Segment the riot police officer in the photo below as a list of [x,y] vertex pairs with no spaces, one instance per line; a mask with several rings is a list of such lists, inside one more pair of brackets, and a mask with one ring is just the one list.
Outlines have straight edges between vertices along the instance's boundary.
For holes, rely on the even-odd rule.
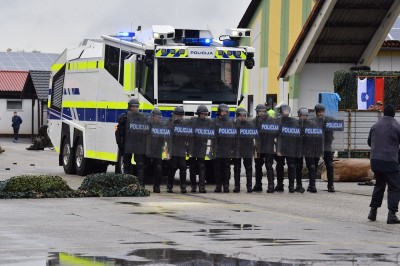
[[162,173],[162,153],[166,138],[170,137],[170,129],[163,125],[161,120],[162,118],[162,114],[160,110],[156,108],[154,108],[151,113],[150,120],[150,133],[148,137],[147,146],[147,151],[146,155],[147,159],[146,161],[148,165],[147,169],[153,173],[154,178],[153,193],[160,193],[160,181]]
[[[132,174],[132,166],[131,162],[133,153],[136,164],[137,174],[140,184],[144,185],[144,168],[146,140],[147,132],[146,131],[145,118],[139,111],[139,103],[138,99],[130,99],[128,103],[128,110],[119,116],[118,121],[117,129],[115,132],[115,136],[118,147],[123,156],[122,162],[123,164],[123,170],[125,174]],[[131,127],[130,125],[137,125]]]
[[[328,183],[327,187],[329,192],[336,192],[333,184],[334,172],[333,158],[332,143],[334,138],[333,131],[327,130],[325,126],[327,121],[329,121],[331,118],[325,116],[325,105],[318,103],[320,104],[316,104],[314,109],[315,111],[316,117],[318,121],[323,123],[324,127],[324,131],[323,152],[323,159],[326,167]],[[319,157],[315,157],[315,167],[318,168]]]
[[240,178],[242,159],[243,157],[243,163],[245,168],[246,180],[246,184],[247,192],[250,193],[252,192],[252,159],[253,155],[254,139],[258,134],[257,130],[254,127],[247,119],[248,112],[243,108],[237,108],[236,113],[236,123],[237,133],[235,146],[236,150],[236,155],[234,159],[234,181],[235,185],[233,192],[237,193],[240,192]]
[[275,191],[282,192],[284,191],[284,187],[283,183],[284,177],[284,169],[285,159],[288,166],[289,192],[294,194],[294,183],[296,175],[296,157],[298,157],[298,151],[299,142],[301,134],[300,129],[298,126],[298,121],[294,118],[289,116],[291,110],[290,106],[284,104],[279,107],[280,118],[279,116],[278,121],[280,125],[280,130],[279,135],[277,139],[277,163],[276,167],[277,175],[277,186],[275,187]]
[[316,170],[314,162],[314,158],[320,155],[322,151],[322,147],[321,146],[322,142],[323,132],[322,126],[318,125],[318,123],[315,123],[314,119],[308,119],[309,113],[307,108],[303,107],[298,110],[299,123],[301,128],[302,139],[301,137],[301,156],[296,159],[296,185],[295,192],[305,193],[302,184],[303,158],[305,158],[309,181],[308,191],[313,193],[317,192],[315,185],[316,174]]
[[175,107],[172,113],[172,116],[169,122],[172,130],[171,131],[172,136],[168,147],[170,155],[169,164],[167,191],[169,193],[173,193],[172,187],[173,188],[175,173],[179,168],[180,184],[181,193],[187,193],[186,186],[186,172],[187,168],[186,159],[186,152],[188,148],[188,137],[184,134],[180,134],[181,130],[177,130],[184,126],[183,120],[184,112],[183,107]]
[[212,151],[214,155],[214,174],[216,181],[216,185],[215,192],[217,193],[222,192],[222,185],[224,193],[229,193],[230,167],[234,149],[234,139],[236,135],[237,131],[234,127],[233,123],[229,118],[229,109],[227,105],[222,103],[218,106],[217,113],[217,117],[214,122],[215,133],[216,135],[212,145]]
[[191,187],[191,192],[196,192],[197,187],[196,181],[197,169],[199,176],[199,193],[206,193],[205,184],[205,164],[204,159],[206,154],[208,139],[212,138],[214,132],[211,128],[211,120],[207,118],[209,111],[207,107],[203,105],[198,105],[196,113],[197,117],[191,118],[191,126],[195,129],[194,134],[192,140],[190,144],[190,153],[189,163]]
[[267,193],[274,193],[274,172],[273,168],[274,152],[275,139],[279,130],[279,128],[274,119],[270,117],[267,111],[267,107],[262,104],[258,104],[255,110],[256,112],[256,117],[254,120],[255,127],[258,129],[259,137],[256,141],[256,149],[257,153],[255,159],[255,184],[252,191],[260,192],[263,190],[262,185],[262,174],[263,176],[262,168],[264,163],[267,171],[267,176],[268,184]]

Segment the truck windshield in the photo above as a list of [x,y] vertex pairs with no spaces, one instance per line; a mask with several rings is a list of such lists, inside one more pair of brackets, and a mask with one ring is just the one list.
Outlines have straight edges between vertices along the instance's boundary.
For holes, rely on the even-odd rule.
[[214,103],[220,103],[235,104],[237,103],[241,61],[237,60],[201,59],[175,59],[171,58],[167,59],[163,58],[158,60],[158,101],[164,103],[181,103],[184,101],[211,101]]

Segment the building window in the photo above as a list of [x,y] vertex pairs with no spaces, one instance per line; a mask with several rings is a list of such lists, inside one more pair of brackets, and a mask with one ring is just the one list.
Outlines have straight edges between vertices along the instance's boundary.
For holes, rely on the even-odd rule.
[[7,110],[22,110],[22,101],[18,100],[7,100]]

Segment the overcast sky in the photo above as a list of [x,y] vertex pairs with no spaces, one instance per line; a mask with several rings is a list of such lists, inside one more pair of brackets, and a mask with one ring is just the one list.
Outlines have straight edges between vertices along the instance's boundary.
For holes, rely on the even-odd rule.
[[143,28],[159,24],[168,24],[176,28],[197,28],[210,29],[216,38],[225,32],[225,28],[236,28],[251,0],[108,0],[66,0],[62,1],[54,0],[0,0],[0,51],[5,51],[10,48],[14,51],[27,51],[38,50],[44,53],[60,53],[66,48],[76,47],[80,41],[86,38],[99,38],[103,34],[111,35],[119,31],[135,30],[139,24]]

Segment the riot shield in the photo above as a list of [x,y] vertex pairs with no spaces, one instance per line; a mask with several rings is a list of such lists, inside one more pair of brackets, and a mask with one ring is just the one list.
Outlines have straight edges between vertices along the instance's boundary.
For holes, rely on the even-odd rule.
[[193,135],[193,127],[190,125],[190,121],[185,119],[170,119],[169,123],[171,130],[171,137],[168,143],[168,151],[170,156],[181,157],[186,157],[188,153],[189,149],[189,144]]
[[161,117],[157,116],[152,116],[149,120],[150,132],[147,139],[147,151],[146,155],[150,158],[163,158],[163,154],[166,148],[166,143],[170,141],[171,135],[171,129],[166,118]]
[[277,119],[266,117],[256,117],[253,122],[258,130],[258,138],[256,138],[256,154],[275,154],[275,146],[276,140],[279,134],[280,130],[279,124]]
[[323,151],[324,129],[324,125],[322,120],[315,118],[310,118],[303,120],[299,120],[299,124],[302,129],[301,148],[301,156],[305,157],[309,157],[313,158],[322,156]]
[[235,158],[251,158],[254,156],[255,148],[255,141],[258,137],[258,129],[252,120],[248,118],[237,118],[236,125],[237,129],[237,133],[235,147],[236,149],[235,154],[236,152]]
[[193,117],[195,118],[190,119],[189,125],[193,128],[193,134],[189,142],[189,157],[201,158],[205,158],[209,146],[211,141],[215,138],[215,132],[212,121],[208,118],[202,119],[198,117]]
[[343,151],[345,147],[344,146],[344,121],[342,117],[341,118],[341,113],[339,112],[337,117],[324,117],[324,151],[334,152],[337,151]]
[[143,113],[127,111],[127,116],[126,135],[125,146],[125,153],[132,153],[136,155],[146,155],[147,139],[149,132],[149,122],[147,117]]
[[292,157],[300,157],[301,133],[301,129],[299,125],[298,120],[292,117],[281,117],[277,119],[280,124],[280,129],[279,134],[277,140],[277,153],[279,156]]
[[235,158],[236,156],[235,140],[237,135],[237,129],[233,120],[229,118],[216,118],[214,121],[215,132],[215,136],[214,140],[212,144],[212,151],[215,158]]

